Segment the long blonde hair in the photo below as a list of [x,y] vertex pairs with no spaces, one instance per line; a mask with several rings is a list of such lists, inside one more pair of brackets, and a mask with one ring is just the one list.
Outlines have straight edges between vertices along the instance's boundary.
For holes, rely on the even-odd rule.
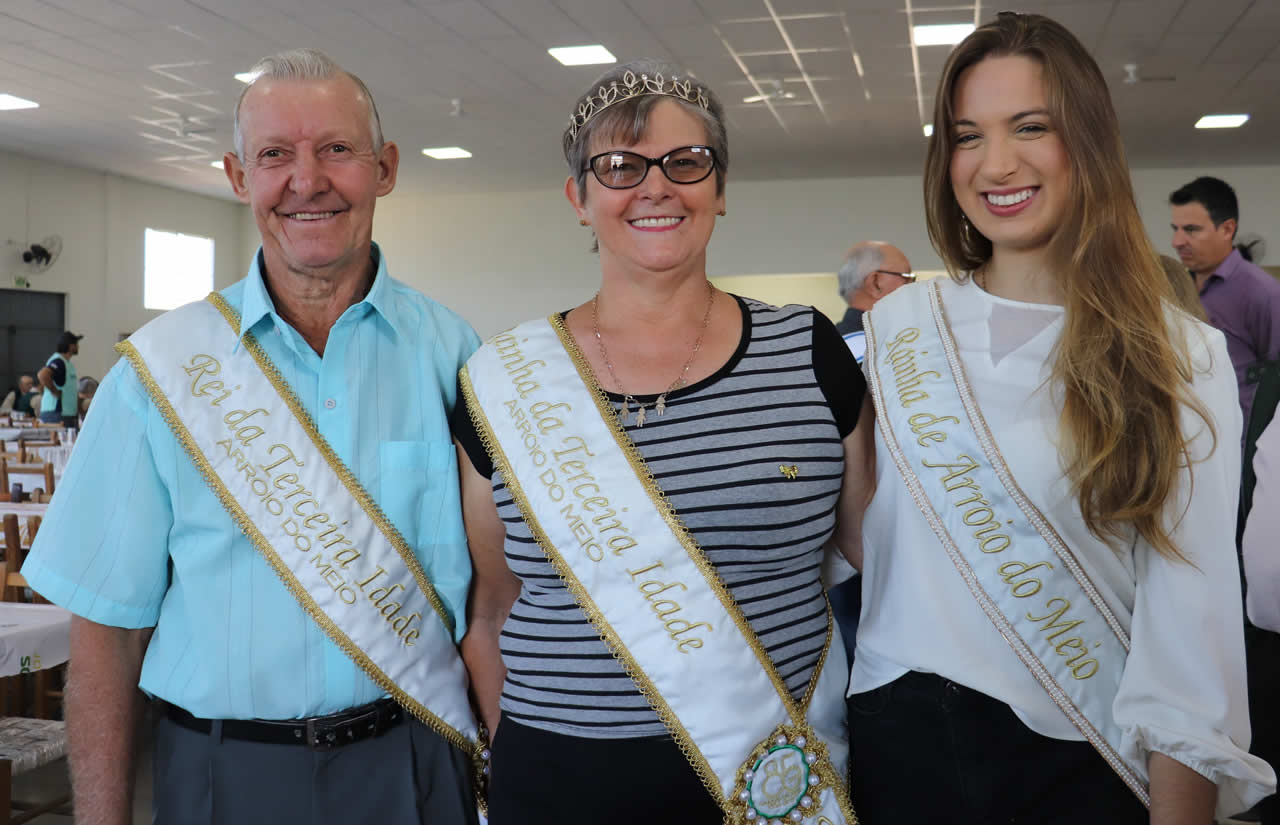
[[1104,77],[1082,44],[1065,27],[1041,15],[1004,12],[968,36],[949,56],[935,97],[934,132],[929,144],[923,184],[930,239],[954,278],[961,280],[991,259],[992,245],[964,216],[953,192],[950,176],[954,124],[953,97],[959,77],[968,68],[988,57],[1023,56],[1041,65],[1052,122],[1070,157],[1071,187],[1066,212],[1048,245],[1049,268],[1065,296],[1065,322],[1052,370],[1052,381],[1062,392],[1060,424],[1064,471],[1072,484],[1087,527],[1096,537],[1113,543],[1125,539],[1129,525],[1161,555],[1186,560],[1166,523],[1165,505],[1175,491],[1181,469],[1190,465],[1188,442],[1179,425],[1182,406],[1193,408],[1213,428],[1208,413],[1191,391],[1192,366],[1185,342],[1166,316],[1166,303],[1175,297],[1148,239],[1136,206],[1117,120]]

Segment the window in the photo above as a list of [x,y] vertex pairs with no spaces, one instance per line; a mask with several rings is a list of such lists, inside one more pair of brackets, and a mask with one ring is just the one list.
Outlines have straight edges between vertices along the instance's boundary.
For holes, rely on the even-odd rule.
[[169,232],[147,228],[144,235],[144,308],[156,310],[168,310],[204,298],[214,287],[214,241],[210,238]]

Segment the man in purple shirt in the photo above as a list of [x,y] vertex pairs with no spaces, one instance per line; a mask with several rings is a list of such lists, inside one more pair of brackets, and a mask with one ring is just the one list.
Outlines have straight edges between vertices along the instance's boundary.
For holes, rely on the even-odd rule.
[[1223,332],[1238,382],[1242,412],[1247,427],[1256,385],[1246,381],[1246,370],[1253,363],[1280,358],[1280,282],[1259,267],[1247,261],[1233,245],[1238,223],[1238,204],[1234,190],[1226,182],[1210,177],[1199,177],[1171,194],[1173,246],[1182,262],[1192,272],[1209,322]]

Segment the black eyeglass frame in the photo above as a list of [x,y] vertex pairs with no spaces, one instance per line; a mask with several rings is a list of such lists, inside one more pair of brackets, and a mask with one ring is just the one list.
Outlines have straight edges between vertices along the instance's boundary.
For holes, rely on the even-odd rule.
[[903,272],[881,269],[875,269],[872,273],[889,274],[901,277],[909,281],[913,281],[917,279],[917,276],[912,272]]
[[[626,150],[612,150],[596,154],[588,159],[586,168],[582,171],[590,171],[601,185],[614,190],[623,190],[633,188],[643,183],[652,167],[657,166],[668,180],[678,185],[692,185],[706,180],[718,167],[718,159],[712,146],[695,144],[676,148],[659,158],[651,158]],[[623,186],[612,185],[604,181],[594,165],[599,158],[622,154],[643,160],[645,164],[645,171],[635,183]],[[712,162],[705,174],[695,180],[680,181],[672,178],[665,165],[666,161],[674,154],[695,148],[704,152],[710,157]]]

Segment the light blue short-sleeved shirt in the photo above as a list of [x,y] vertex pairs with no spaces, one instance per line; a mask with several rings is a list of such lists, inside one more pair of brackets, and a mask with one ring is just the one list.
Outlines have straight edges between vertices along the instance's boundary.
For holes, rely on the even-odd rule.
[[[23,571],[32,587],[53,602],[97,623],[128,628],[157,627],[144,660],[140,688],[202,717],[287,719],[326,714],[373,701],[385,694],[309,618],[222,507],[160,415],[129,363],[121,358],[104,379]],[[246,278],[221,293],[242,315],[241,334],[252,330],[312,418],[320,432],[413,547],[462,635],[471,570],[462,521],[456,461],[447,418],[457,400],[456,373],[480,343],[471,327],[452,312],[389,276],[385,260],[374,246],[377,274],[367,297],[346,310],[331,329],[323,358],[313,351],[299,333],[278,316],[261,277],[259,252]]]

